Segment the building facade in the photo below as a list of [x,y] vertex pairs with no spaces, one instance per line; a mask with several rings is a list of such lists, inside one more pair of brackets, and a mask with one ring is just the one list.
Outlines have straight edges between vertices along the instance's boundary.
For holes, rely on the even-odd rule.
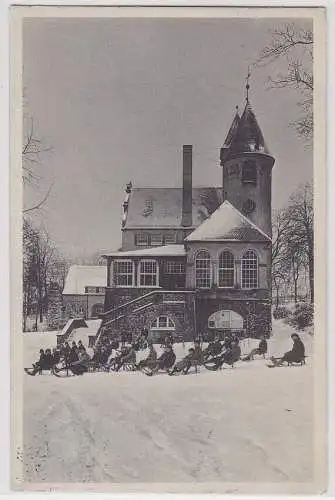
[[123,208],[122,231],[122,249],[104,256],[107,261],[107,283],[102,326],[97,339],[107,336],[136,335],[141,328],[148,328],[153,337],[171,333],[178,339],[190,340],[200,335],[209,336],[215,333],[235,332],[241,335],[257,337],[271,334],[271,178],[274,159],[270,154],[248,98],[242,115],[236,114],[220,153],[223,183],[221,187],[192,188],[192,145],[183,146],[183,188],[136,188],[128,183]]
[[106,284],[106,272],[104,266],[72,265],[69,270],[66,278],[64,288],[62,293],[63,311],[63,323],[72,318],[95,319],[104,311],[105,294]]

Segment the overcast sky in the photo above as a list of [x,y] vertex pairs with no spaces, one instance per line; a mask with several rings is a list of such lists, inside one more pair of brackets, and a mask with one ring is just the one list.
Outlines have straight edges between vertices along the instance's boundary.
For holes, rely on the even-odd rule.
[[[62,251],[72,256],[113,249],[119,246],[121,236],[120,223],[125,184],[131,179],[134,186],[180,186],[182,177],[182,144],[194,144],[194,186],[222,186],[222,172],[219,163],[219,152],[233,118],[236,104],[243,110],[245,99],[245,80],[247,69],[270,38],[269,31],[286,20],[227,19],[215,20],[187,19],[183,20],[133,19],[25,19],[23,44],[25,109],[33,118],[35,131],[45,144],[52,146],[52,151],[41,156],[41,163],[36,168],[41,178],[39,186],[27,191],[27,203],[40,198],[54,181],[51,194],[40,216],[46,228]],[[286,67],[284,61],[275,65],[252,70],[250,100],[270,150],[276,159],[273,174],[273,208],[284,205],[291,192],[301,183],[312,178],[312,152],[288,125],[297,117],[299,96],[294,90],[267,90],[266,77]]]

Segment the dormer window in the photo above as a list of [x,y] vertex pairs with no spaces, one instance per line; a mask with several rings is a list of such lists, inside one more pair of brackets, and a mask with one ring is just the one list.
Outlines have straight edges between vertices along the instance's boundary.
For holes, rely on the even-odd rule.
[[149,246],[149,235],[146,233],[137,233],[135,236],[135,242],[136,246],[145,246],[143,247]]
[[257,184],[257,165],[255,160],[246,160],[243,165],[242,172],[242,183],[247,183],[255,185]]

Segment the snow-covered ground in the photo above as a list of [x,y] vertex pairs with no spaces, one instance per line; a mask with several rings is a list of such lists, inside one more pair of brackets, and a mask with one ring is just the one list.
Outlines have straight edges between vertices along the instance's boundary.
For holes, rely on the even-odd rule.
[[[117,483],[164,482],[310,482],[312,478],[313,440],[312,361],[312,337],[307,333],[301,335],[309,355],[306,366],[300,367],[270,369],[266,367],[267,360],[260,359],[247,363],[239,362],[234,369],[228,368],[219,373],[202,370],[200,374],[170,377],[166,375],[147,377],[140,373],[95,373],[77,377],[62,379],[49,375],[24,378],[24,463],[25,481],[37,483],[78,482],[113,482]],[[29,367],[40,347],[50,347],[55,344],[55,334],[28,333],[24,337],[24,364]],[[280,320],[274,323],[274,336],[269,342],[269,354],[279,354],[291,348],[290,334],[294,332]],[[253,347],[255,340],[244,341],[242,351],[247,352]],[[180,343],[176,355],[182,358],[183,348]]]

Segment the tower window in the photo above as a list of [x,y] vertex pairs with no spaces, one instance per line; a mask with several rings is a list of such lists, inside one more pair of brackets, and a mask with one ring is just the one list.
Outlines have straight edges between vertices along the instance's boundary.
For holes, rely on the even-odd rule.
[[255,161],[253,160],[246,160],[243,165],[242,172],[242,182],[244,183],[248,183],[256,185],[257,183],[257,166]]

